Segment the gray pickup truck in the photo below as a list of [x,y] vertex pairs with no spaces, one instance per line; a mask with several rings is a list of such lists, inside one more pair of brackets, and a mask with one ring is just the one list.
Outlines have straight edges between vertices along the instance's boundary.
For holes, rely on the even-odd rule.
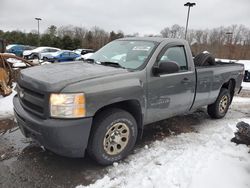
[[200,107],[207,105],[208,114],[213,118],[222,118],[226,114],[235,92],[240,92],[244,71],[244,66],[240,64],[215,62],[211,55],[204,53],[193,59],[188,43],[184,40],[148,37],[150,38],[123,38],[109,43],[94,54],[84,62],[78,62],[60,63],[34,67],[22,70],[16,86],[17,94],[13,99],[15,115],[19,126],[25,136],[33,138],[46,148],[60,155],[71,157],[83,157],[86,151],[99,163],[105,165],[110,164],[127,156],[133,148],[137,139],[142,133],[143,127],[148,124],[181,114],[191,112]]

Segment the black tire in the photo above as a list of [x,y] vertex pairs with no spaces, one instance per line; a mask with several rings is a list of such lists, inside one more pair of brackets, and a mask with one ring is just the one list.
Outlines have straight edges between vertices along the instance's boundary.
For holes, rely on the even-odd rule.
[[195,55],[194,62],[195,66],[205,66],[214,65],[216,64],[215,59],[211,54],[207,53],[202,53],[198,54],[196,57]]
[[219,95],[216,100],[213,104],[208,105],[207,110],[207,111],[211,118],[219,119],[224,117],[225,116],[227,112],[231,102],[231,98],[229,90],[225,88],[222,88],[219,94]]
[[[126,157],[130,153],[134,146],[136,141],[137,135],[137,124],[135,118],[131,114],[124,110],[112,108],[102,112],[95,117],[93,124],[93,128],[92,128],[88,146],[87,150],[89,155],[101,165],[109,165]],[[114,133],[118,129],[120,125],[126,127],[126,132],[122,128],[119,134]],[[121,146],[113,140],[120,140]],[[124,134],[128,134],[127,138],[122,137]],[[118,125],[117,129],[111,130]],[[125,133],[121,133],[124,131]]]
[[47,57],[43,57],[42,61],[43,60],[44,61],[48,61],[48,58]]
[[39,60],[39,56],[37,55],[33,55],[32,59],[34,60],[38,59],[36,60]]

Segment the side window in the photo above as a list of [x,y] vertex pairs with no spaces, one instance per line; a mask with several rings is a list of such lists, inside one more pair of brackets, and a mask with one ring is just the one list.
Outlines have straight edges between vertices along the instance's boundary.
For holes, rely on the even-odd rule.
[[14,50],[18,51],[22,50],[21,46],[16,46],[16,49]]
[[70,52],[70,56],[73,57],[74,57],[78,54],[71,52]]
[[188,67],[186,57],[185,50],[183,46],[174,46],[176,47],[171,47],[167,49],[160,59],[160,63],[162,61],[173,61],[180,65],[180,71],[187,71],[188,69]]
[[62,52],[62,57],[68,57],[69,56],[69,52],[64,52],[63,54]]
[[65,51],[63,54],[62,52],[62,57],[65,57],[67,55]]
[[55,49],[49,49],[49,52],[57,52],[59,50]]
[[49,52],[49,49],[44,49],[40,52],[44,53]]

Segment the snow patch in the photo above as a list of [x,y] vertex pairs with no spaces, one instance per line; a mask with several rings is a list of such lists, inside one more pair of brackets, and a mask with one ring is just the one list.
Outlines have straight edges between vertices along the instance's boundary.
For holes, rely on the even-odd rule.
[[250,98],[236,97],[236,95],[233,99],[233,103],[231,104],[238,103],[246,103],[250,104]]
[[13,107],[13,98],[16,93],[17,92],[13,91],[12,94],[6,97],[0,96],[0,119],[13,116],[14,112]]
[[241,85],[244,90],[250,90],[250,82],[242,82],[242,85]]

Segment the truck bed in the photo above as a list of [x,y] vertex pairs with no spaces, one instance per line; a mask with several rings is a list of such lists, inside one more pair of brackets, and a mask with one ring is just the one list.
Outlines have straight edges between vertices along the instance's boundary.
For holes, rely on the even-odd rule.
[[216,62],[216,64],[215,65],[205,66],[198,66],[195,68],[196,74],[196,94],[194,98],[194,103],[192,107],[193,108],[195,108],[209,104],[212,104],[216,99],[220,91],[220,89],[224,83],[229,81],[231,79],[235,85],[235,92],[238,92],[241,86],[241,82],[243,78],[242,71],[245,65],[232,62],[228,63],[222,62]]

